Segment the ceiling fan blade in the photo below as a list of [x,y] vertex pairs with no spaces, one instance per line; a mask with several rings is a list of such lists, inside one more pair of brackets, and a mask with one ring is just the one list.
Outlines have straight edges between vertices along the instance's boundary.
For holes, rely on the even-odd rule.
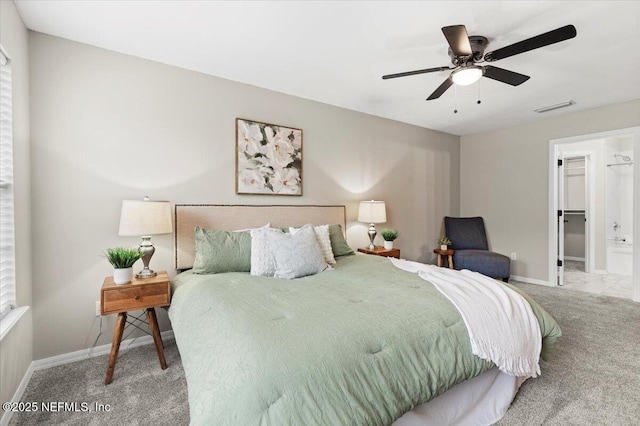
[[466,29],[465,25],[456,25],[452,26],[442,27],[442,31],[450,46],[452,52],[457,56],[469,56],[473,54]]
[[450,70],[452,68],[448,67],[435,67],[437,68],[432,68],[413,71],[404,72],[400,73],[386,75],[382,76],[382,79],[388,79],[408,76],[427,73],[442,71]]
[[453,83],[451,77],[448,77],[430,96],[426,99],[427,101],[439,98]]
[[484,77],[485,77],[508,84],[513,86],[517,86],[525,82],[530,78],[529,76],[493,66],[484,66]]
[[573,38],[577,35],[576,28],[572,25],[568,25],[542,34],[541,34],[496,50],[485,54],[484,56],[484,60],[489,62],[498,60],[543,47]]

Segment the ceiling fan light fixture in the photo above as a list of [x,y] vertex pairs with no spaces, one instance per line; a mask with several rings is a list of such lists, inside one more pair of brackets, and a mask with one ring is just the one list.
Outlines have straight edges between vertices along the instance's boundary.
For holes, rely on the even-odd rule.
[[469,36],[464,25],[442,26],[442,31],[449,45],[448,52],[454,68],[448,67],[437,67],[385,75],[381,78],[386,79],[450,70],[448,77],[425,100],[429,101],[440,98],[453,84],[463,86],[473,84],[483,77],[513,86],[518,86],[529,80],[529,76],[490,65],[476,65],[495,61],[517,55],[577,37],[576,28],[571,24],[500,48],[491,52],[484,53],[489,41],[486,37],[477,35]]
[[454,83],[458,85],[463,86],[470,85],[476,82],[481,78],[483,74],[483,69],[479,66],[469,66],[453,71],[451,77]]

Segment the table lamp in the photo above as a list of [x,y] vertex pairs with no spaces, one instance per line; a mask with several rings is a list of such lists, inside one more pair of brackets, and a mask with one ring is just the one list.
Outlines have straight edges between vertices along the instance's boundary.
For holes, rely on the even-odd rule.
[[376,201],[372,200],[370,201],[361,201],[359,206],[358,221],[368,223],[370,224],[368,232],[370,241],[369,250],[375,250],[374,240],[377,234],[374,223],[382,223],[386,222],[386,209],[384,201]]
[[142,200],[123,200],[120,220],[119,233],[120,236],[141,236],[142,240],[140,247],[144,267],[136,276],[136,278],[149,278],[158,275],[153,270],[149,269],[149,262],[155,251],[155,249],[151,241],[151,235],[167,234],[173,232],[170,204],[168,201],[151,201],[148,196]]

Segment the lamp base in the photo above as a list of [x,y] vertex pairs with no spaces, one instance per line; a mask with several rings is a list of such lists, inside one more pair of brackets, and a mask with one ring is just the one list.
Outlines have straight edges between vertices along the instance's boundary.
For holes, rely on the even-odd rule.
[[142,236],[142,241],[139,248],[140,252],[143,254],[141,258],[143,262],[143,268],[137,275],[136,273],[136,278],[142,279],[149,278],[157,276],[157,273],[149,268],[149,263],[155,251],[155,248],[151,242],[151,236]]
[[157,276],[157,273],[154,271],[147,268],[145,268],[138,273],[136,274],[136,278],[140,279],[151,278]]
[[369,228],[368,233],[370,240],[370,244],[368,248],[369,250],[373,250],[377,247],[374,244],[374,240],[377,234],[377,232],[374,224],[372,223],[371,223]]

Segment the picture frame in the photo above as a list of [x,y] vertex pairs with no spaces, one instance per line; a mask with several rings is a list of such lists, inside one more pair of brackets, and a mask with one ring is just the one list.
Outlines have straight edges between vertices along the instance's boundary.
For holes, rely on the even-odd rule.
[[303,135],[301,129],[240,118],[236,118],[236,194],[302,196],[302,149]]

